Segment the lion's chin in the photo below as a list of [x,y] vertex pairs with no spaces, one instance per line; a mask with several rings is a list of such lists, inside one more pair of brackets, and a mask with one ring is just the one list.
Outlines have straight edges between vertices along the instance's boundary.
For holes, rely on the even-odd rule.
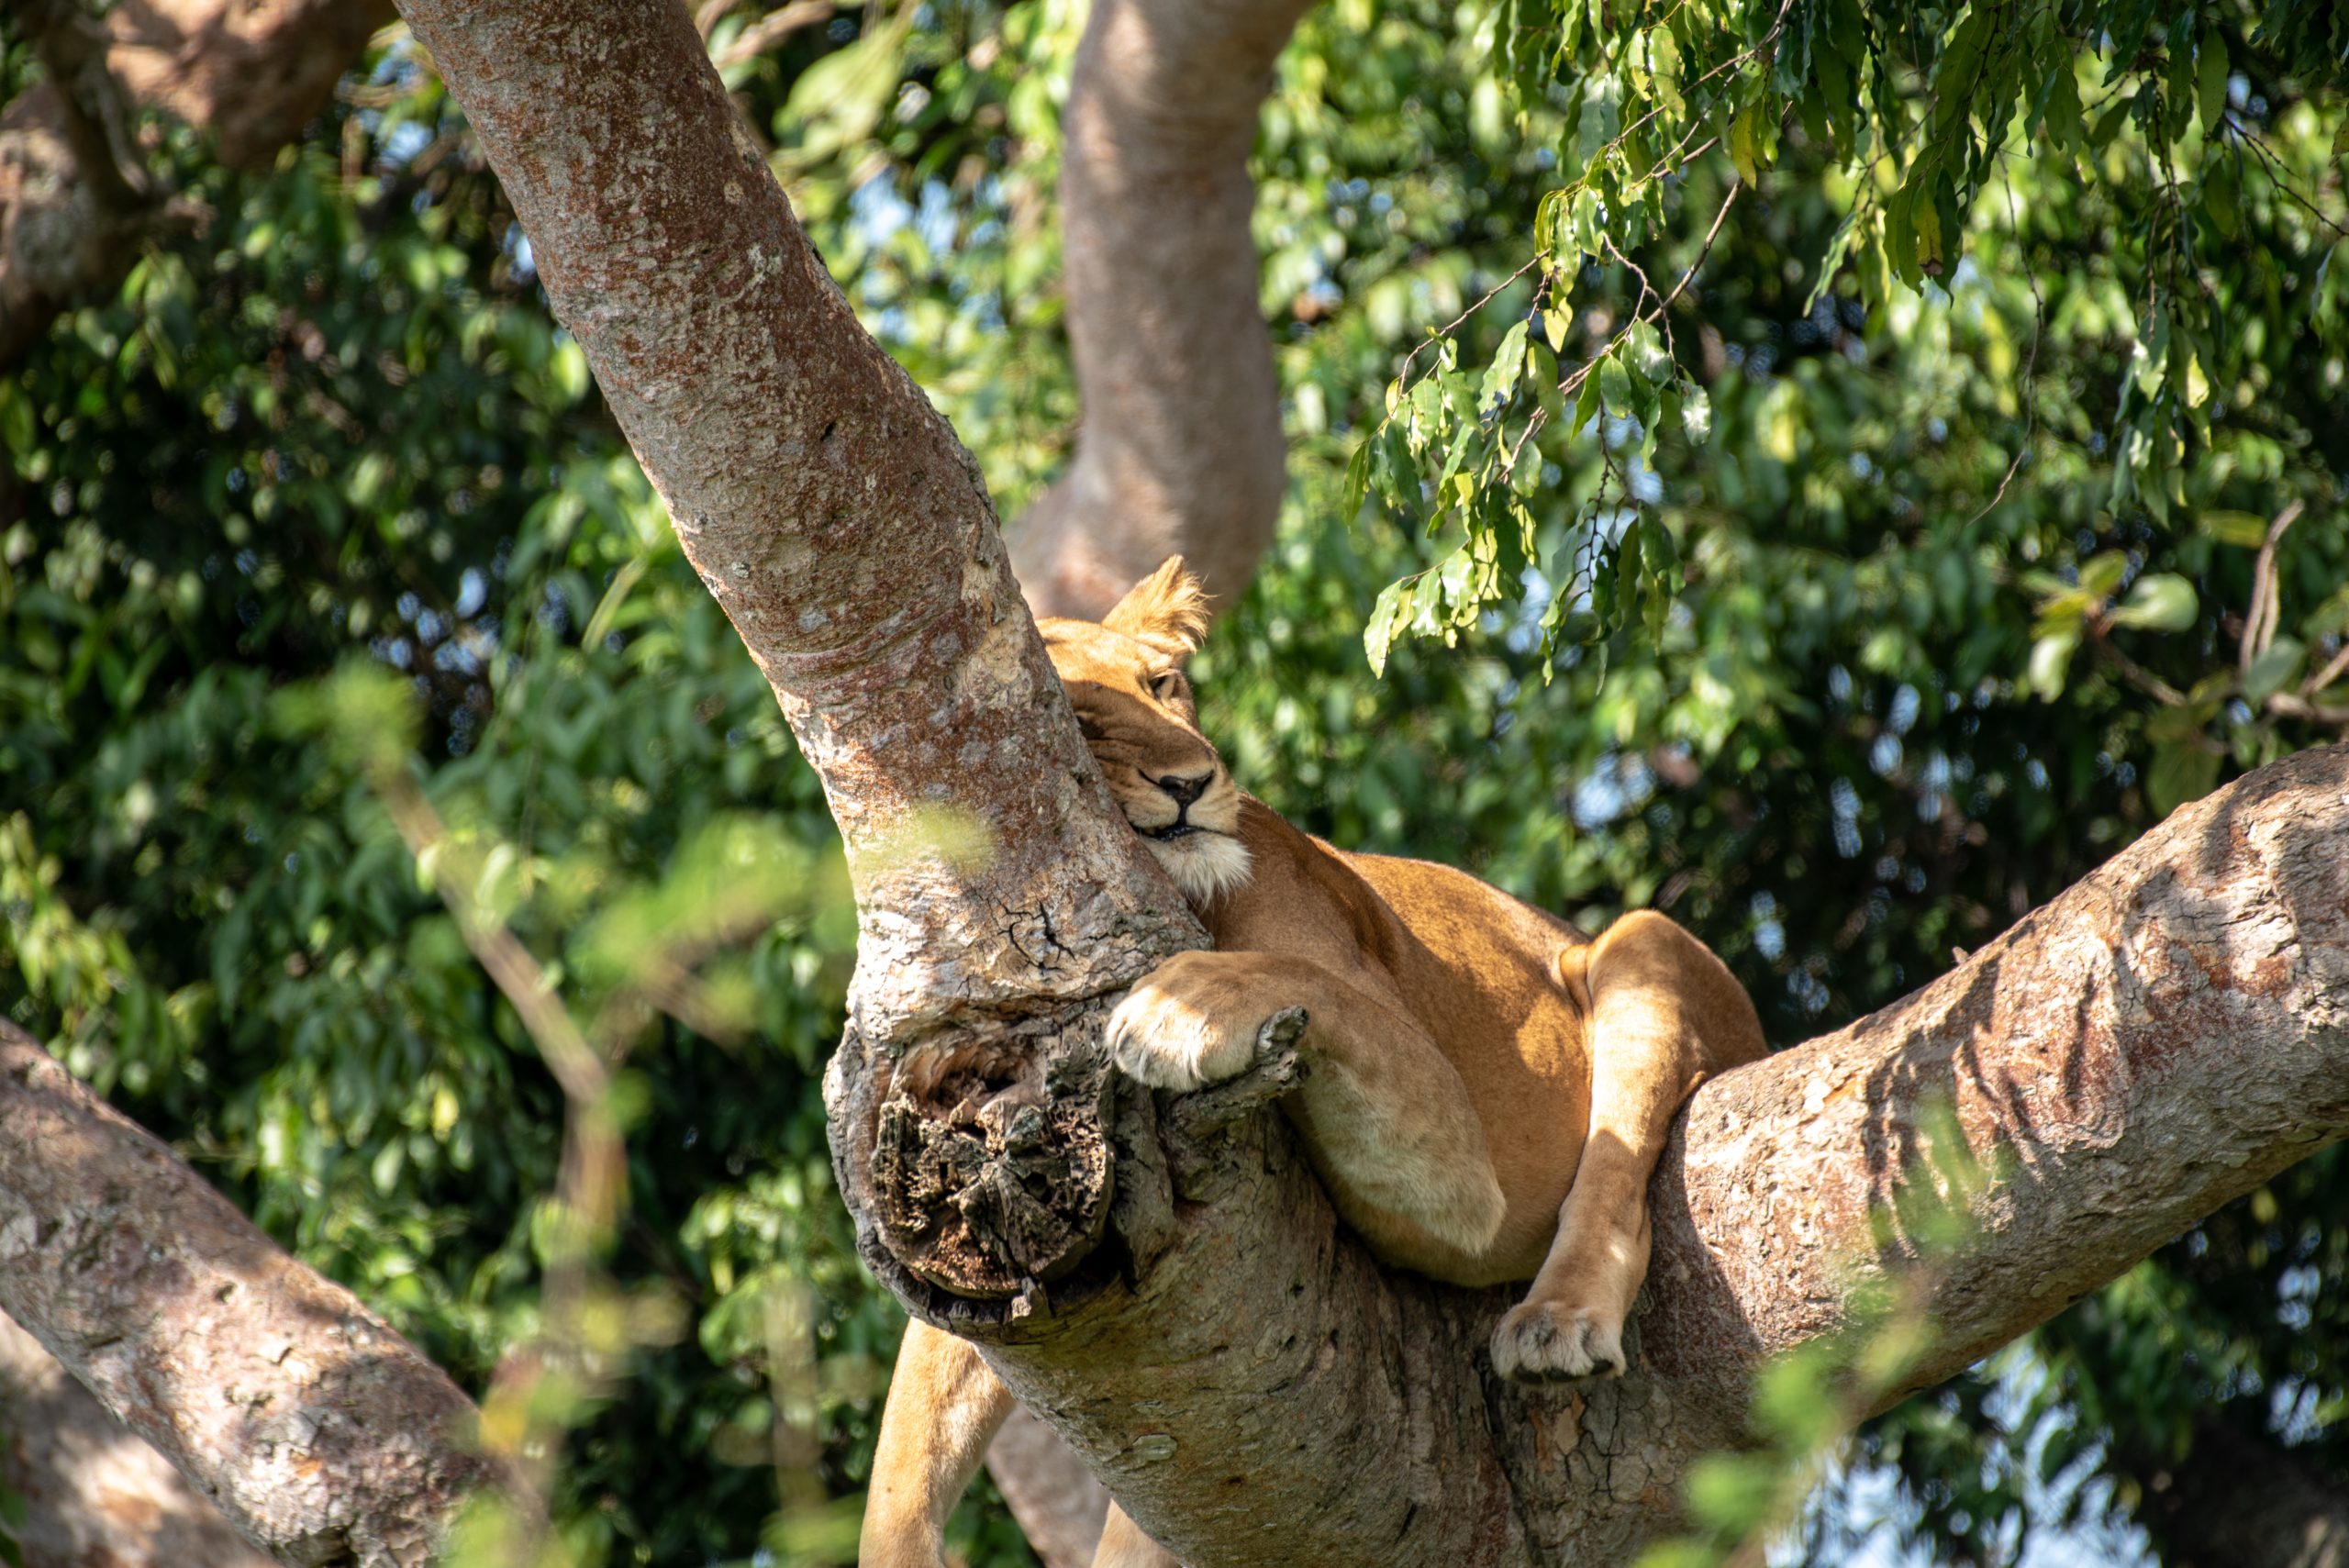
[[1238,839],[1218,831],[1201,829],[1172,839],[1145,838],[1147,845],[1178,888],[1194,905],[1202,905],[1246,882],[1252,865],[1248,850]]

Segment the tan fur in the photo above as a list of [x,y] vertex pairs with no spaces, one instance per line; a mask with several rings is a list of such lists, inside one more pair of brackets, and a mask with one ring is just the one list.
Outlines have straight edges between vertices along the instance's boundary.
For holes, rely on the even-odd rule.
[[[1245,1071],[1261,1025],[1282,1007],[1306,1006],[1306,1083],[1284,1102],[1334,1204],[1384,1262],[1460,1284],[1533,1282],[1495,1332],[1491,1355],[1503,1375],[1531,1381],[1574,1379],[1623,1371],[1622,1327],[1649,1261],[1645,1188],[1673,1116],[1700,1082],[1765,1051],[1753,1004],[1715,955],[1663,915],[1637,911],[1592,941],[1572,926],[1446,866],[1333,850],[1240,793],[1203,735],[1178,665],[1205,628],[1205,606],[1176,557],[1131,592],[1100,624],[1047,619],[1039,628],[1114,795],[1209,929],[1214,950],[1177,955],[1137,985],[1110,1017],[1108,1044],[1121,1069],[1152,1085],[1186,1091]],[[867,1563],[937,1568],[937,1552],[897,1554],[910,1518],[945,1515],[922,1486],[966,1478],[980,1456],[941,1455],[998,1422],[1009,1398],[971,1351],[955,1361],[948,1335],[913,1325],[893,1385],[867,1517]],[[1174,1562],[1115,1512],[1096,1568],[1163,1568]],[[1199,831],[1155,838],[1178,822]]]

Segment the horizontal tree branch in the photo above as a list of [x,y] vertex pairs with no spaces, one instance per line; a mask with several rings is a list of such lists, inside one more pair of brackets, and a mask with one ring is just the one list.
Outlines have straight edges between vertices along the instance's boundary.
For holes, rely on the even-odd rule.
[[470,1451],[475,1410],[447,1376],[345,1290],[295,1262],[158,1140],[106,1105],[14,1026],[0,1020],[0,1309],[32,1334],[118,1420],[153,1446],[248,1539],[284,1563],[409,1568],[429,1559],[455,1508],[475,1487],[504,1481],[492,1463]]
[[[1121,1123],[1118,1233],[1131,1280],[1063,1311],[1022,1318],[913,1289],[918,1307],[974,1338],[1026,1402],[1071,1439],[1143,1526],[1193,1564],[1354,1560],[1369,1549],[1392,1563],[1620,1562],[1674,1518],[1679,1476],[1702,1453],[1743,1441],[1746,1393],[1758,1362],[1863,1323],[1876,1284],[1903,1278],[1921,1293],[1932,1337],[1904,1380],[1866,1396],[1873,1408],[1947,1377],[2127,1268],[2195,1220],[2349,1129],[2349,748],[2331,748],[2279,762],[2192,806],[1924,991],[1845,1029],[1723,1076],[1698,1095],[1654,1180],[1654,1252],[1635,1370],[1586,1393],[1526,1392],[1494,1379],[1483,1347],[1513,1291],[1460,1292],[1379,1271],[1335,1220],[1286,1129],[1266,1119],[1223,1144],[1153,1140],[1146,1106]],[[1965,1244],[1935,1251],[1915,1228],[1922,1181],[1965,1214]]]
[[0,1490],[14,1491],[26,1505],[26,1517],[14,1531],[28,1568],[265,1568],[269,1562],[149,1444],[113,1418],[35,1340],[0,1314]]

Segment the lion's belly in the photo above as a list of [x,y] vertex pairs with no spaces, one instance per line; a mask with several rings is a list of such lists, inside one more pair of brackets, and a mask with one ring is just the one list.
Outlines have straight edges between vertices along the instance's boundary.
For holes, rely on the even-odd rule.
[[1459,1073],[1482,1128],[1506,1204],[1503,1222],[1490,1244],[1474,1252],[1366,1208],[1358,1213],[1340,1197],[1341,1211],[1385,1262],[1453,1283],[1474,1286],[1530,1279],[1540,1270],[1554,1234],[1560,1208],[1577,1171],[1588,1124],[1590,1075],[1585,1019],[1560,989],[1489,988],[1487,969],[1471,995],[1451,986],[1436,991],[1439,1006],[1415,1009]]
[[1589,1120],[1591,1070],[1587,1021],[1556,978],[1553,962],[1558,947],[1580,939],[1505,895],[1457,873],[1439,872],[1440,882],[1415,868],[1409,885],[1381,888],[1417,939],[1419,951],[1405,956],[1397,986],[1460,1075],[1483,1129],[1506,1203],[1504,1222],[1489,1246],[1472,1253],[1420,1234],[1375,1234],[1375,1217],[1354,1221],[1384,1260],[1454,1284],[1484,1284],[1531,1279],[1540,1269],[1555,1232],[1559,1211],[1579,1165]]

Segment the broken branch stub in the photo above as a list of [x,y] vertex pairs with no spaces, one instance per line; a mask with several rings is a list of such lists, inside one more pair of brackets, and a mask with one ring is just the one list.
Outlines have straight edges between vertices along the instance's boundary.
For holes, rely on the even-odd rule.
[[1065,1278],[1097,1248],[1108,1227],[1115,1164],[1106,1132],[1115,1079],[1099,1047],[1100,1009],[1086,1014],[1088,1040],[1059,1034],[1030,1041],[1008,1085],[995,1085],[975,1070],[952,1073],[926,1096],[913,1093],[914,1074],[900,1073],[880,1107],[872,1159],[873,1195],[880,1232],[890,1252],[911,1273],[957,1296],[990,1300],[1030,1296],[1035,1286]]

